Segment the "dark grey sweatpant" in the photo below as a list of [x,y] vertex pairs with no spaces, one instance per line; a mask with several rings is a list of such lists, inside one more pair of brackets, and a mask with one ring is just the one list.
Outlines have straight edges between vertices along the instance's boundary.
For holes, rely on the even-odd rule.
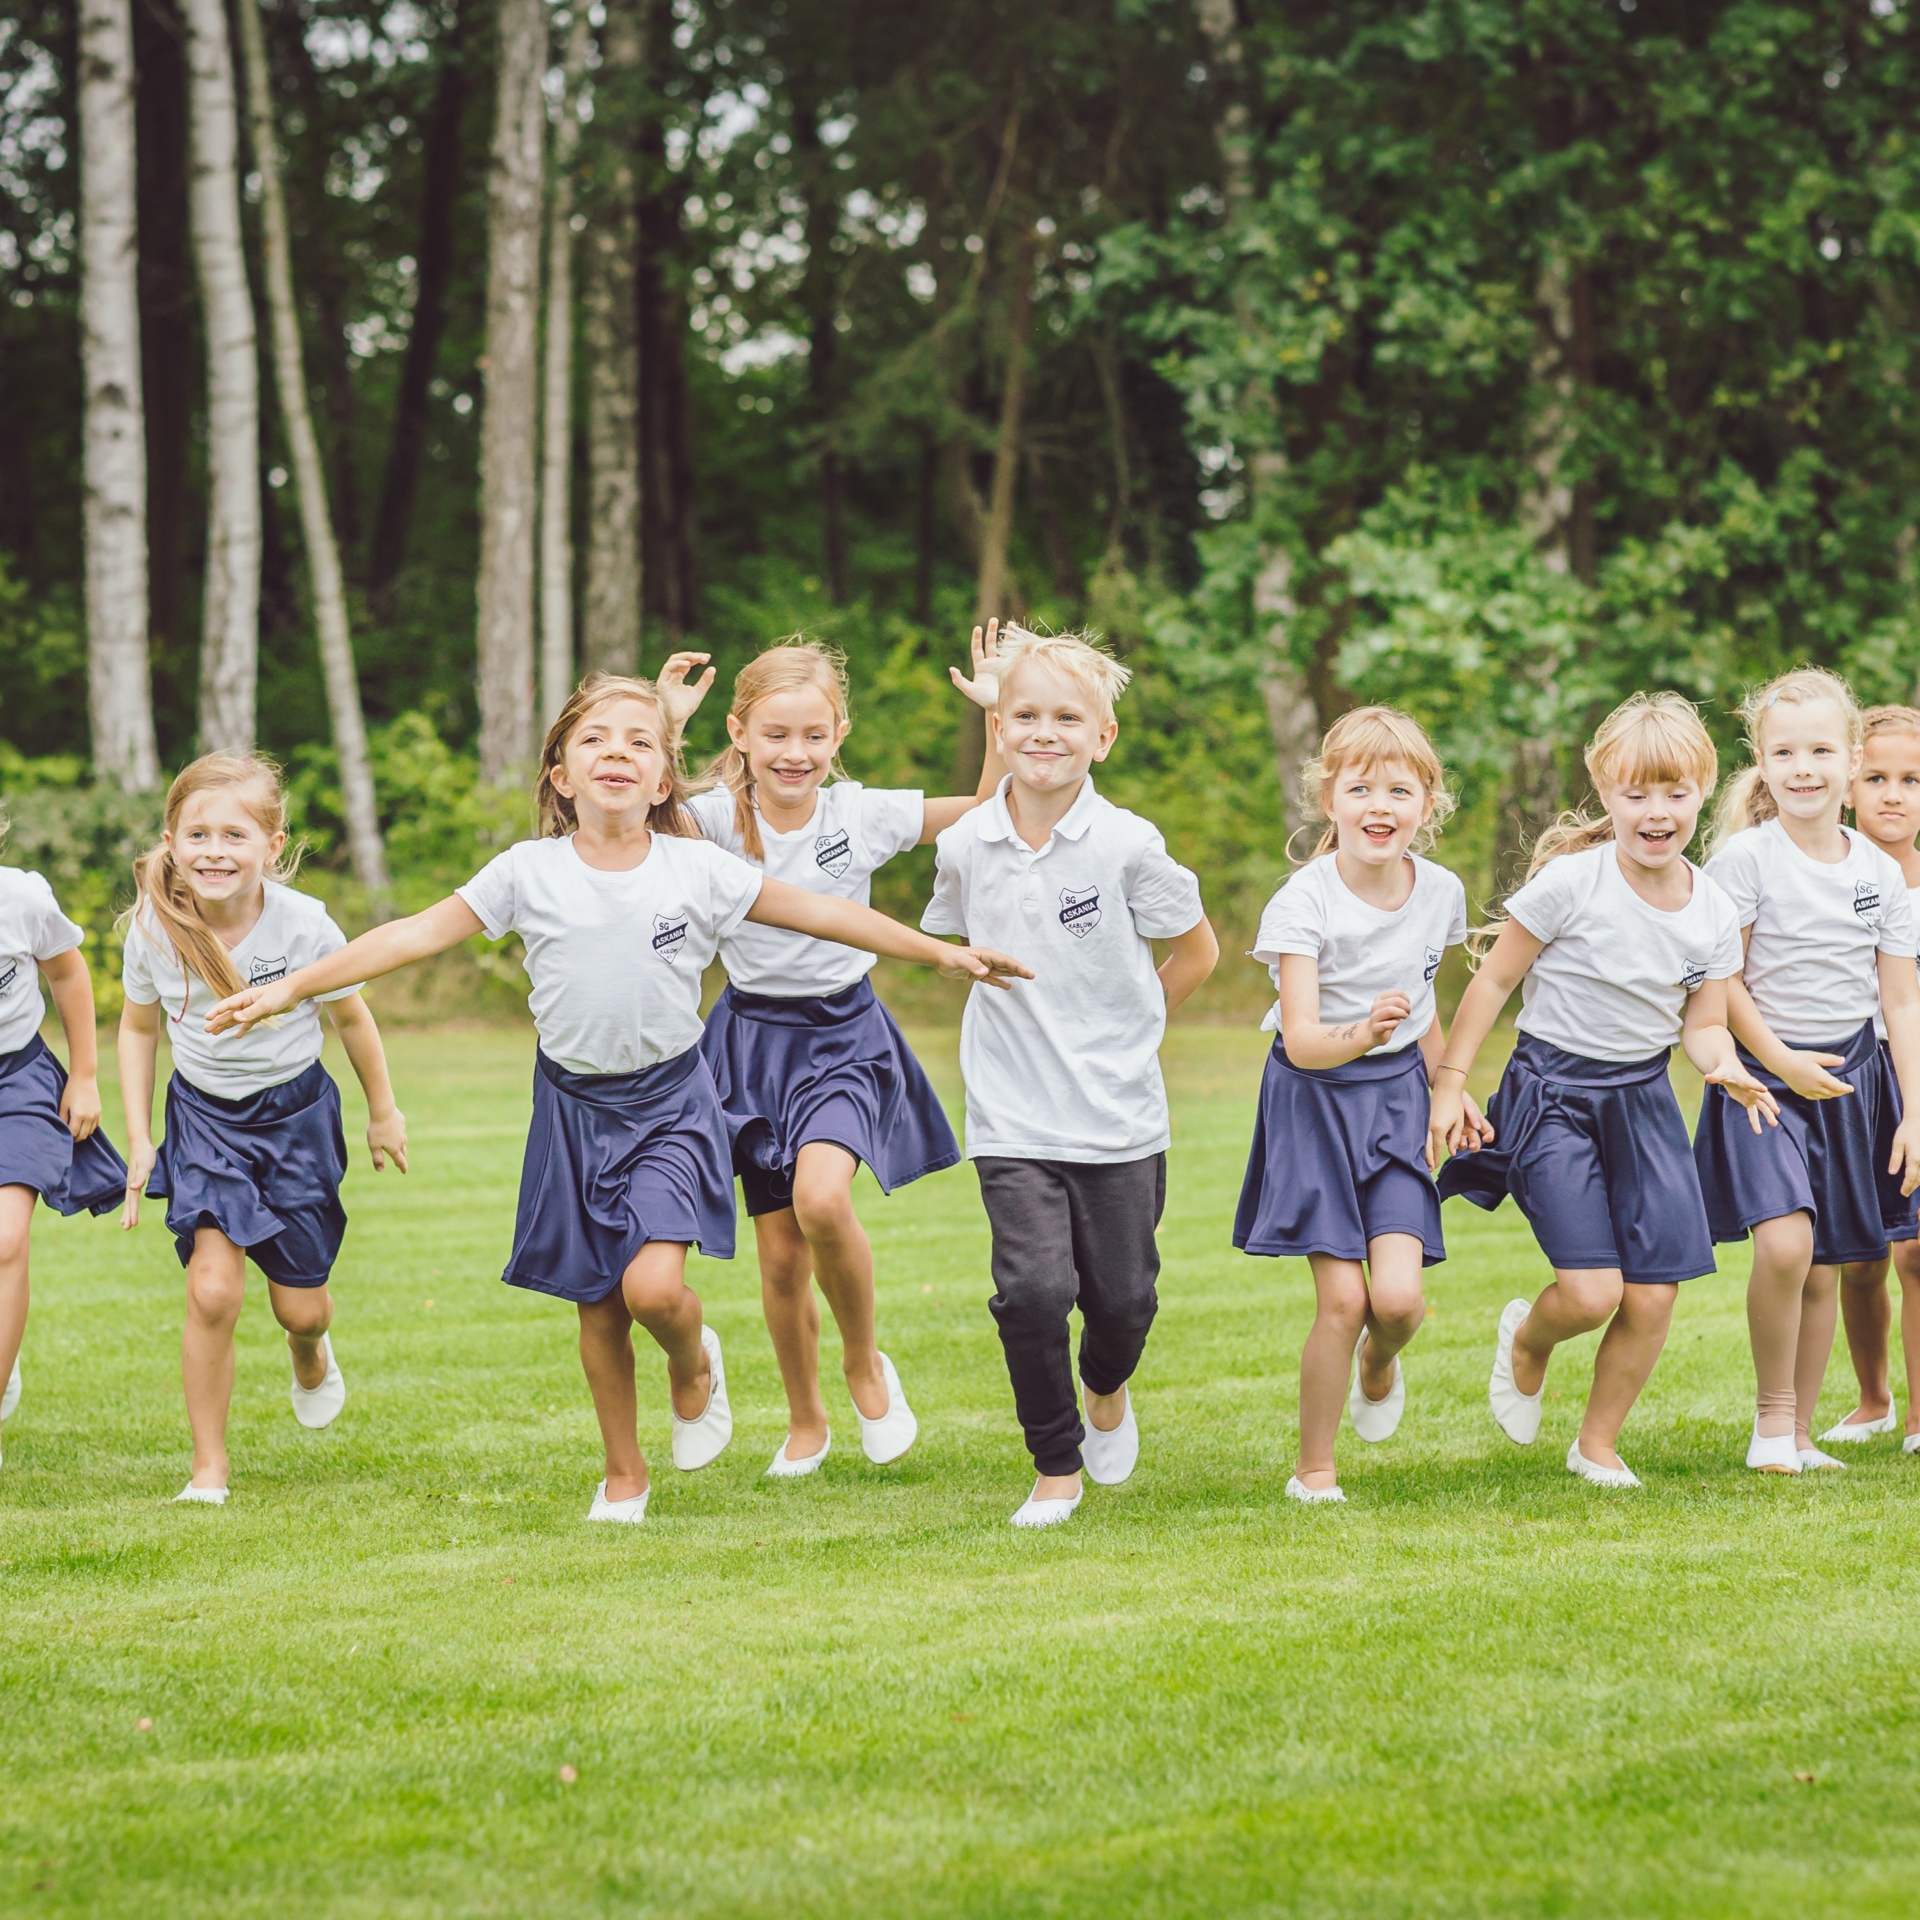
[[992,1232],[992,1269],[996,1290],[989,1304],[1002,1341],[1025,1441],[1041,1475],[1066,1475],[1080,1470],[1083,1433],[1074,1386],[1068,1319],[1076,1303],[1082,1312],[1079,1376],[1090,1392],[1115,1393],[1133,1375],[1157,1309],[1158,1250],[1154,1234],[1166,1199],[1164,1152],[1134,1161],[1096,1164],[990,1157],[974,1160]]

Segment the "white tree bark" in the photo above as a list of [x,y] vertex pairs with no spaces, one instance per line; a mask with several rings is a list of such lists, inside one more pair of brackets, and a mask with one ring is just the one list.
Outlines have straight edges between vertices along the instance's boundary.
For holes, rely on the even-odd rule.
[[542,85],[547,53],[547,19],[543,0],[500,0],[495,121],[489,193],[489,250],[485,398],[481,440],[481,533],[477,649],[481,774],[489,783],[506,784],[518,778],[534,756],[534,561],[537,500],[538,322],[546,117]]
[[390,883],[378,821],[364,719],[349,628],[343,574],[326,495],[325,477],[309,408],[291,274],[290,245],[268,68],[257,0],[238,0],[253,148],[261,179],[265,265],[276,387],[291,454],[353,868],[379,910],[385,907]]
[[149,669],[144,422],[137,295],[136,189],[132,35],[128,0],[82,0],[79,23],[80,255],[84,399],[85,582],[91,734],[95,768],[129,792],[153,789],[159,780]]
[[574,667],[570,485],[572,442],[573,250],[573,167],[580,139],[579,104],[591,34],[585,6],[575,3],[565,56],[563,92],[553,142],[553,171],[548,200],[548,272],[544,358],[540,546],[540,677],[542,725],[550,725],[573,687]]
[[189,207],[203,311],[208,369],[209,509],[202,637],[200,732],[204,747],[248,751],[254,744],[261,548],[255,319],[245,263],[236,172],[237,128],[233,61],[223,0],[183,0],[188,39],[192,171]]

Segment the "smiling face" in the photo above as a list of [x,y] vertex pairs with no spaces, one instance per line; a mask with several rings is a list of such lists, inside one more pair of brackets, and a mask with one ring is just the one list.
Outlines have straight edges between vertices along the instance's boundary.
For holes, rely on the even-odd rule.
[[1798,702],[1780,701],[1761,716],[1758,767],[1782,817],[1811,825],[1837,822],[1859,766],[1859,751],[1850,744],[1848,716],[1837,702],[1824,698]]
[[1037,794],[1056,793],[1079,784],[1094,763],[1105,759],[1118,735],[1117,720],[1103,718],[1091,690],[1075,678],[1044,664],[1023,660],[1003,682],[993,723],[1001,752],[1015,783]]
[[1690,776],[1652,780],[1632,780],[1606,786],[1599,795],[1612,824],[1621,856],[1648,870],[1659,871],[1679,860],[1690,842],[1707,795],[1700,781]]
[[202,901],[217,906],[251,900],[258,896],[264,876],[285,845],[286,832],[269,832],[246,802],[246,789],[232,784],[195,792],[182,804],[174,825],[162,836],[175,866]]
[[730,739],[745,759],[760,802],[779,808],[806,802],[829,776],[834,758],[850,728],[822,689],[811,685],[785,689],[756,700],[744,717],[729,713],[727,723]]
[[1333,824],[1339,853],[1370,866],[1387,867],[1401,860],[1417,833],[1433,812],[1434,798],[1414,769],[1399,761],[1383,761],[1365,765],[1356,763],[1337,769],[1323,792],[1323,806]]
[[1874,841],[1890,851],[1913,846],[1920,833],[1920,734],[1900,728],[1870,734],[1864,744],[1860,771],[1853,784],[1851,799],[1858,827]]
[[670,736],[665,715],[655,703],[630,695],[620,695],[588,711],[574,728],[548,778],[555,791],[573,802],[582,825],[626,826],[645,821],[651,808],[666,798],[672,787]]

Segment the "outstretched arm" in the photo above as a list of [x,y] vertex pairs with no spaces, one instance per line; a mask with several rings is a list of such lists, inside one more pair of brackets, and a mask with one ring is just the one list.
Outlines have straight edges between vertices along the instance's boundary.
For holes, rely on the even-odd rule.
[[952,945],[908,927],[871,908],[839,898],[817,894],[768,878],[745,918],[759,924],[779,926],[874,953],[934,967],[947,977],[974,980],[1005,989],[1011,978],[1033,978],[1030,967],[992,950]]
[[[988,727],[981,775],[974,794],[926,800],[920,845],[931,844],[942,830],[994,795],[1007,768],[994,740],[992,727]],[[984,631],[976,626],[971,637],[972,675],[964,675],[959,668],[949,668],[953,684],[972,702],[990,715],[997,707],[1000,668],[997,653],[998,619],[990,619]]]

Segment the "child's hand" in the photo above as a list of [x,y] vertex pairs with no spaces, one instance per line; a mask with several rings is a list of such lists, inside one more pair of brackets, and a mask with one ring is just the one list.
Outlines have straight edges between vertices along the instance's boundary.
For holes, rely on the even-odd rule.
[[1411,1013],[1410,995],[1400,990],[1389,990],[1376,997],[1367,1020],[1367,1029],[1373,1036],[1369,1043],[1369,1051],[1389,1040],[1396,1029]]
[[1006,990],[1012,978],[1033,979],[1032,970],[1017,960],[993,950],[970,947],[944,947],[942,958],[933,963],[944,977],[978,982]]
[[383,1171],[389,1155],[402,1175],[407,1172],[407,1134],[404,1114],[395,1108],[382,1117],[370,1117],[367,1129],[367,1140],[375,1170]]
[[1491,1143],[1494,1137],[1494,1129],[1484,1116],[1471,1096],[1463,1091],[1461,1095],[1463,1120],[1458,1150],[1470,1152],[1478,1151],[1481,1146]]
[[128,1155],[128,1174],[122,1220],[123,1230],[131,1230],[138,1225],[140,1201],[157,1157],[152,1141],[130,1143]]
[[1788,1053],[1785,1064],[1780,1071],[1780,1076],[1795,1093],[1809,1099],[1824,1100],[1851,1093],[1853,1089],[1851,1085],[1836,1078],[1828,1069],[1843,1064],[1843,1056],[1830,1053],[1794,1050]]
[[950,675],[955,686],[969,699],[986,711],[992,712],[998,704],[1000,665],[997,652],[998,621],[990,618],[984,633],[977,627],[973,630],[971,646],[973,672],[971,678],[965,677],[959,668],[950,668]]
[[244,990],[217,1003],[206,1016],[205,1027],[209,1033],[219,1033],[231,1029],[244,1033],[261,1022],[284,1012],[297,1003],[298,995],[292,990],[288,980],[284,979]]
[[704,652],[681,651],[673,654],[654,678],[671,723],[678,734],[698,709],[714,682],[717,670],[711,666],[690,686],[686,677],[693,668],[709,661],[710,655]]
[[1458,1075],[1449,1075],[1434,1086],[1431,1099],[1427,1147],[1427,1163],[1430,1170],[1437,1170],[1442,1161],[1455,1149],[1456,1136],[1465,1130],[1466,1096]]
[[1903,1196],[1911,1195],[1920,1185],[1920,1114],[1905,1117],[1895,1132],[1888,1169],[1889,1173],[1901,1175]]
[[59,1104],[60,1117],[66,1124],[75,1143],[83,1141],[95,1132],[100,1122],[102,1107],[96,1077],[91,1074],[70,1074]]
[[1719,1086],[1747,1110],[1753,1131],[1758,1135],[1765,1125],[1778,1126],[1778,1103],[1770,1090],[1735,1060],[1724,1067],[1702,1076],[1707,1084]]

